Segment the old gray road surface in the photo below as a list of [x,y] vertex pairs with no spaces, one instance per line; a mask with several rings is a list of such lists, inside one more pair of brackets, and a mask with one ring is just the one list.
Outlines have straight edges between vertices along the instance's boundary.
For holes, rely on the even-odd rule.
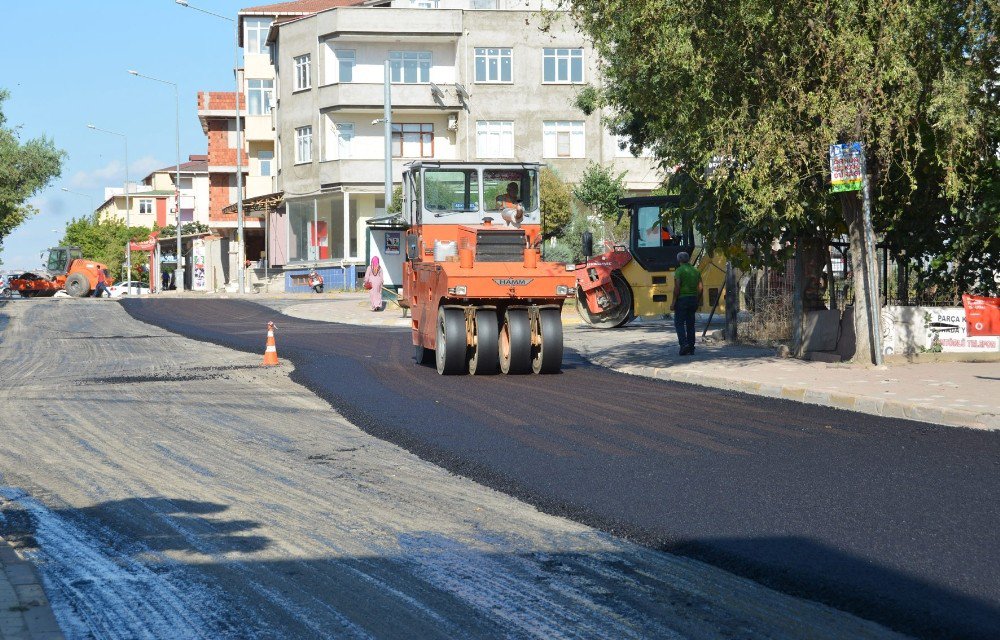
[[260,370],[257,357],[182,338],[131,319],[117,303],[87,300],[39,300],[0,308],[0,488],[0,532],[36,554],[59,618],[70,638],[365,638],[563,637],[632,638],[893,637],[884,628],[823,606],[782,595],[698,562],[645,549],[533,508],[447,472],[360,431],[309,392],[288,380],[289,367]]

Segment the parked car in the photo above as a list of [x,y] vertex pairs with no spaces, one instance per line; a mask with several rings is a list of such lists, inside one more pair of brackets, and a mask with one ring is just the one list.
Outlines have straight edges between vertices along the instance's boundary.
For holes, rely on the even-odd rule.
[[[145,282],[133,281],[127,282],[116,283],[109,288],[110,297],[119,297],[130,293],[133,295],[145,295],[150,293],[149,284]],[[131,293],[129,290],[129,285],[131,285]]]

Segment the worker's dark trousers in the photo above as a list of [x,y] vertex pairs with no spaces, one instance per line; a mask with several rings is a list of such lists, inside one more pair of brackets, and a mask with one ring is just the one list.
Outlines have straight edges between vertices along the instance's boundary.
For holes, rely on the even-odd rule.
[[695,317],[699,299],[695,296],[682,296],[677,299],[675,306],[674,315],[675,330],[677,334],[680,348],[688,347],[693,348],[695,345]]
[[96,285],[93,296],[96,297],[102,297],[108,290],[104,282],[100,282]]

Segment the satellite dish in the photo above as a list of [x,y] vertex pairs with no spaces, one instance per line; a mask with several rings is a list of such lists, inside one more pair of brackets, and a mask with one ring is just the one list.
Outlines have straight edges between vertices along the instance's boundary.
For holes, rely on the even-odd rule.
[[465,87],[460,83],[455,83],[456,90],[459,96],[464,100],[468,99],[471,97]]
[[443,97],[444,95],[443,91],[435,83],[429,82],[432,94],[438,97]]

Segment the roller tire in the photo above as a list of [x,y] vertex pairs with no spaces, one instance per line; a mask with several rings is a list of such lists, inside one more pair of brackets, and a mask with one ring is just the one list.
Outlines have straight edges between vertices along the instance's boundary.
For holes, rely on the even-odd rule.
[[619,295],[620,304],[611,310],[598,314],[591,314],[588,309],[585,296],[581,288],[577,287],[577,310],[584,321],[596,328],[607,329],[623,326],[634,320],[634,303],[631,287],[622,275],[616,272],[611,275],[612,283]]
[[499,354],[498,350],[499,328],[496,311],[492,309],[478,309],[475,313],[475,325],[476,339],[470,350],[470,356],[468,364],[468,372],[472,375],[489,375],[497,373],[499,364]]
[[68,294],[77,298],[82,298],[88,296],[91,291],[89,281],[86,276],[80,273],[75,273],[68,276],[65,285],[65,289]]
[[532,348],[532,371],[537,374],[552,374],[560,372],[563,356],[563,331],[561,313],[561,309],[540,309],[538,319],[537,330],[540,337],[540,345]]
[[504,324],[499,337],[498,346],[501,372],[505,374],[524,374],[531,371],[532,359],[531,336],[531,326],[527,309],[510,309],[506,312]]
[[467,345],[465,319],[463,310],[451,308],[440,308],[438,313],[437,326],[437,339],[435,352],[437,372],[442,375],[452,375],[466,372],[467,352]]

